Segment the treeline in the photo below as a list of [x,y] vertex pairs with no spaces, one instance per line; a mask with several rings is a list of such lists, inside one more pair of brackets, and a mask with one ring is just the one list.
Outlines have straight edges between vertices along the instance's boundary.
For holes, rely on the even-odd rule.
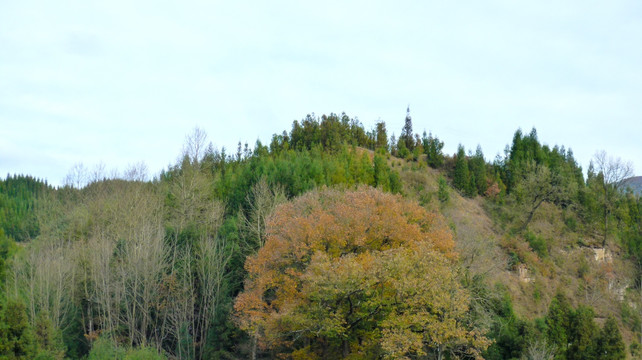
[[[547,314],[543,317],[530,321],[521,319],[514,313],[510,296],[500,288],[495,290],[500,296],[495,297],[490,306],[495,318],[488,335],[495,340],[484,354],[484,358],[489,360],[514,359],[549,359],[572,360],[623,359],[627,358],[627,352],[616,320],[611,316],[607,317],[601,327],[595,321],[596,314],[591,307],[581,304],[575,309],[562,293],[558,293],[550,302]],[[639,348],[634,348],[635,356],[639,356]]]
[[6,235],[19,242],[35,238],[38,234],[38,223],[35,217],[35,205],[37,198],[53,189],[45,182],[27,175],[7,175],[6,179],[0,180],[0,227]]

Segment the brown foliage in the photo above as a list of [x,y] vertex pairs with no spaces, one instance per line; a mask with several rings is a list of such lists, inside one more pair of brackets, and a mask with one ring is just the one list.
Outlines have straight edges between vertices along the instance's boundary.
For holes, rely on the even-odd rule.
[[[257,337],[261,346],[288,352],[295,350],[297,356],[345,357],[350,354],[379,352],[397,358],[410,354],[422,354],[425,350],[440,351],[451,345],[484,346],[483,338],[466,330],[460,322],[467,309],[467,295],[453,275],[452,268],[456,257],[452,235],[443,218],[399,197],[371,188],[361,188],[350,192],[331,190],[310,193],[277,208],[267,222],[267,239],[264,247],[245,262],[248,276],[244,292],[239,295],[235,304],[236,320],[240,327]],[[403,338],[408,341],[397,344],[382,338]]]

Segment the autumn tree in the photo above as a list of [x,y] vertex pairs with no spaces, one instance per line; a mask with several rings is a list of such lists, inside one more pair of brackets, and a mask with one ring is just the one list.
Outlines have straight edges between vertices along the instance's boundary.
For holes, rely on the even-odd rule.
[[309,193],[278,207],[267,223],[267,239],[264,247],[246,261],[248,276],[244,290],[235,302],[236,320],[239,326],[257,339],[260,347],[299,358],[344,358],[348,356],[382,356],[386,358],[403,358],[432,353],[440,358],[454,348],[474,354],[487,345],[482,335],[465,326],[463,320],[468,308],[468,294],[461,286],[453,271],[456,256],[451,232],[439,215],[427,212],[418,205],[372,188],[361,188],[357,191],[345,192],[326,190]]

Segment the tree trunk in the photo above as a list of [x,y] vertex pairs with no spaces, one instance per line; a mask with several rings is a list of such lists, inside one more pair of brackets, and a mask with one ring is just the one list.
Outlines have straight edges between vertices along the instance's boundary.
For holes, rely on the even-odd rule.
[[350,352],[349,343],[347,339],[345,340],[343,340],[343,358],[349,357],[348,356]]
[[605,207],[604,216],[604,235],[602,244],[602,248],[605,248],[607,239],[608,229],[608,211]]

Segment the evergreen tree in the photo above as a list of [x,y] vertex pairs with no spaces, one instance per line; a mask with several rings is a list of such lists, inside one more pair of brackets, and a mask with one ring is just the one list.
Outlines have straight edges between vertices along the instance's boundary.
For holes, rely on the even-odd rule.
[[556,359],[565,359],[566,352],[568,351],[569,335],[571,324],[572,309],[568,301],[563,294],[558,293],[552,300],[549,306],[548,313],[545,319],[547,327],[547,334],[548,342],[554,346],[557,354]]
[[469,161],[469,165],[470,171],[474,177],[474,184],[475,192],[480,195],[484,195],[487,189],[486,164],[483,153],[481,148],[478,144],[475,154],[471,157]]
[[612,316],[609,316],[600,332],[597,342],[597,359],[610,360],[624,360],[626,357],[625,345],[622,339],[622,336],[615,320]]
[[467,195],[470,196],[472,192],[473,188],[471,185],[471,177],[469,169],[468,162],[465,152],[464,147],[460,144],[458,147],[458,151],[456,156],[454,172],[453,177],[453,183],[454,187],[463,192]]
[[438,182],[438,197],[441,203],[445,203],[448,202],[449,198],[448,185],[445,178],[442,176],[440,176]]
[[430,167],[434,168],[438,168],[442,166],[444,162],[444,155],[442,151],[444,143],[437,138],[438,137],[433,137],[431,133],[427,136],[425,131],[424,131],[422,140],[423,150],[426,155],[427,163]]
[[414,150],[415,142],[413,132],[412,123],[412,119],[410,115],[410,110],[408,105],[405,121],[399,140],[400,143],[403,142],[406,148],[411,152]]
[[36,351],[36,346],[32,332],[27,319],[26,308],[24,304],[15,300],[9,300],[3,309],[0,304],[0,359],[8,359],[25,360],[34,358]]
[[381,121],[376,123],[376,142],[375,147],[376,149],[381,148],[388,150],[388,140],[385,122]]
[[573,314],[571,324],[571,329],[569,338],[570,346],[567,355],[567,359],[572,360],[590,360],[596,358],[596,340],[598,336],[598,329],[594,321],[594,312],[589,306],[580,305]]

